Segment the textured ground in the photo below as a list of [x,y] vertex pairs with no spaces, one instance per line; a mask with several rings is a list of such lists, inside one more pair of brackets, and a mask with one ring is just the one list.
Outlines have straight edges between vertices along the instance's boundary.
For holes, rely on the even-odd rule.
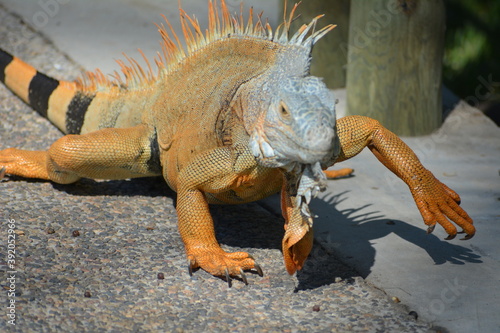
[[[0,331],[96,331],[249,331],[314,332],[322,331],[425,332],[430,329],[428,324],[414,319],[402,304],[396,304],[384,293],[367,284],[355,271],[336,259],[335,255],[316,243],[305,269],[296,276],[290,277],[283,267],[280,246],[283,233],[282,220],[264,205],[257,203],[232,207],[213,207],[213,213],[217,223],[217,236],[225,249],[239,249],[251,252],[262,266],[265,276],[249,275],[250,286],[235,280],[231,289],[225,282],[200,271],[189,277],[182,244],[176,229],[175,196],[160,179],[142,179],[130,181],[101,181],[83,180],[70,186],[11,178],[0,184],[0,284],[5,288],[0,293]],[[0,46],[35,65],[39,69],[56,77],[74,77],[80,69],[42,38],[0,7]],[[44,149],[60,136],[60,132],[0,86],[0,149],[13,146],[28,149]],[[13,219],[16,227],[15,298],[8,298],[10,268],[6,267],[8,222]],[[15,299],[16,327],[8,324],[6,305],[9,299]],[[158,279],[158,273],[163,273],[164,279]]]

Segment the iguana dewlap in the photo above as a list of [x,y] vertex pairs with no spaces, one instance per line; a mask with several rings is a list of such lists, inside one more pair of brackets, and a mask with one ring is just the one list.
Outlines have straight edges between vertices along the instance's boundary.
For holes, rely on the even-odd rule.
[[[314,31],[316,19],[290,37],[289,30],[296,6],[276,31],[259,22],[254,24],[251,13],[248,21],[231,16],[223,0],[219,9],[209,2],[209,27],[204,35],[196,21],[181,11],[182,25],[187,46],[185,50],[176,35],[161,26],[159,30],[163,39],[163,55],[155,61],[159,71],[156,75],[147,61],[148,70],[144,70],[131,58],[128,65],[121,63],[125,79],[116,74],[114,80],[107,79],[101,72],[88,73],[78,82],[66,82],[49,78],[10,54],[0,51],[0,80],[21,98],[67,134],[58,140],[46,151],[29,151],[12,148],[0,150],[0,179],[5,174],[49,180],[59,183],[72,183],[81,178],[121,179],[162,175],[171,188],[177,191],[177,208],[179,231],[182,237],[191,269],[200,267],[215,276],[241,276],[246,283],[244,271],[254,269],[262,273],[254,259],[246,252],[226,253],[217,243],[208,203],[236,204],[258,200],[281,191],[281,203],[285,224],[283,251],[286,268],[290,274],[301,268],[312,247],[312,217],[307,206],[315,191],[321,190],[325,176],[322,170],[356,155],[367,146],[380,161],[408,185],[430,233],[438,222],[452,238],[458,233],[454,223],[463,229],[468,240],[475,232],[472,220],[459,205],[460,199],[456,193],[440,182],[423,166],[409,147],[375,120],[358,115],[335,120],[335,98],[322,82],[308,73],[312,46],[334,26]],[[349,173],[349,170],[325,172],[328,177]]]

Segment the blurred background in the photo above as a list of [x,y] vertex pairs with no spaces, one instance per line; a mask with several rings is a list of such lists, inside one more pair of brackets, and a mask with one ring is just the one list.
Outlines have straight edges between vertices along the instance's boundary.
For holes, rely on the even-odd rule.
[[[298,10],[301,14],[295,24],[307,22],[320,13],[326,14],[325,18],[319,21],[318,27],[332,22],[338,26],[315,47],[313,58],[313,74],[324,78],[328,86],[333,89],[351,88],[354,96],[351,101],[353,112],[363,114],[363,104],[354,106],[355,100],[367,100],[364,96],[368,83],[380,87],[370,96],[371,102],[365,113],[381,120],[400,135],[419,135],[391,126],[390,122],[401,115],[399,110],[405,110],[407,117],[399,120],[412,130],[418,123],[438,115],[433,124],[425,124],[422,133],[429,133],[437,128],[448,110],[453,109],[455,101],[449,105],[442,108],[441,94],[437,94],[441,77],[447,93],[451,92],[486,114],[500,125],[500,0],[355,0],[303,0]],[[140,60],[136,48],[141,48],[150,59],[158,49],[158,36],[153,22],[162,22],[161,13],[165,14],[174,27],[178,27],[178,0],[25,0],[0,0],[0,5],[4,5],[18,14],[29,24],[41,32],[88,70],[92,70],[98,65],[105,73],[117,69],[114,59],[122,57],[118,49]],[[286,1],[289,9],[297,0],[244,0],[245,9],[252,6],[257,14],[261,10],[274,28],[281,22],[283,5]],[[346,85],[349,68],[347,60],[349,54],[360,42],[364,43],[361,64],[369,65],[356,74],[360,82]],[[183,9],[200,19],[201,27],[206,25],[206,0],[180,0]],[[241,0],[226,0],[228,8],[235,13],[239,11]],[[433,54],[433,62],[422,63],[427,54]],[[387,77],[378,82],[375,81],[385,73]],[[387,36],[398,42],[387,42]],[[385,16],[390,6],[395,9]],[[412,29],[405,30],[410,24],[415,24]],[[384,58],[383,52],[393,53]],[[385,90],[389,81],[393,86]],[[428,35],[421,36],[424,29]],[[405,45],[406,39],[411,41]]]
[[493,82],[490,93],[487,98],[474,105],[485,113],[500,126],[500,0],[484,0],[480,1],[468,0],[445,0],[447,18],[446,22],[445,51],[443,63],[443,83],[456,94],[471,104],[476,101],[471,100],[468,96],[474,95],[479,83],[477,78],[481,76],[487,80],[490,75]]
[[[319,22],[319,26],[333,22],[338,26],[316,46],[313,52],[312,74],[325,78],[328,86],[333,89],[347,88],[347,113],[365,115],[381,120],[390,129],[401,135],[418,135],[431,132],[440,126],[443,120],[460,99],[481,110],[499,125],[500,118],[500,0],[475,1],[471,0],[376,0],[364,1],[338,0],[326,2],[319,0],[304,0],[299,8],[301,15],[296,21],[296,27],[309,21],[319,13],[325,13],[327,17]],[[282,0],[290,7],[294,5],[295,0]],[[441,77],[444,88],[442,96],[437,88],[441,85]]]

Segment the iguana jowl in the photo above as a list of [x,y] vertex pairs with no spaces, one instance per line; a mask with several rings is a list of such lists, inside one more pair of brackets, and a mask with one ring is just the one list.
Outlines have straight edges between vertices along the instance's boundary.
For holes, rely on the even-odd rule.
[[[223,0],[219,8],[209,1],[209,27],[204,35],[197,22],[181,11],[182,25],[187,47],[185,51],[176,35],[160,25],[159,30],[163,40],[163,54],[156,62],[159,74],[153,74],[150,64],[145,72],[134,59],[121,64],[125,79],[108,80],[101,72],[88,73],[78,82],[59,81],[46,76],[10,54],[0,50],[0,79],[13,91],[66,134],[45,151],[28,151],[11,148],[0,151],[0,178],[5,174],[49,180],[60,183],[72,183],[83,177],[101,179],[121,179],[162,175],[170,187],[178,192],[177,203],[178,223],[191,269],[200,267],[213,275],[230,277],[240,275],[246,281],[243,271],[255,269],[261,274],[261,269],[250,255],[244,252],[228,253],[221,249],[215,237],[213,222],[208,209],[208,203],[236,204],[257,200],[280,191],[282,212],[286,222],[283,249],[285,265],[290,274],[301,268],[312,247],[312,219],[307,205],[315,191],[322,189],[325,168],[356,155],[367,146],[380,161],[408,185],[429,231],[439,222],[452,239],[458,232],[452,221],[462,228],[467,240],[476,233],[472,220],[459,205],[460,197],[426,170],[408,146],[373,119],[360,116],[345,117],[336,121],[334,97],[321,80],[308,74],[312,46],[334,26],[314,31],[317,18],[289,37],[289,29],[296,7],[275,32],[266,24],[254,23],[252,17],[245,23],[242,17],[231,16]],[[338,172],[325,171],[330,178]]]

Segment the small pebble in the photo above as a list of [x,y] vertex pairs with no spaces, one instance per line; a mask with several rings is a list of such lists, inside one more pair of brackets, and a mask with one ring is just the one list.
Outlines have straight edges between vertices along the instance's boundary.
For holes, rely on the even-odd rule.
[[54,234],[55,232],[56,231],[52,228],[50,226],[47,230],[47,233],[50,234]]
[[392,299],[392,301],[396,303],[400,303],[400,299],[397,297],[393,296]]
[[410,311],[409,314],[409,316],[413,317],[416,321],[418,318],[418,313],[415,311]]
[[313,308],[314,313],[315,312],[319,312],[320,310],[320,306],[318,305],[314,305]]
[[89,298],[91,297],[91,293],[89,291],[85,291],[84,296],[84,297]]
[[80,236],[80,232],[78,230],[74,230],[72,233],[73,238],[74,237],[76,237]]
[[159,273],[158,272],[157,277],[159,280],[163,280],[165,278],[164,273]]

